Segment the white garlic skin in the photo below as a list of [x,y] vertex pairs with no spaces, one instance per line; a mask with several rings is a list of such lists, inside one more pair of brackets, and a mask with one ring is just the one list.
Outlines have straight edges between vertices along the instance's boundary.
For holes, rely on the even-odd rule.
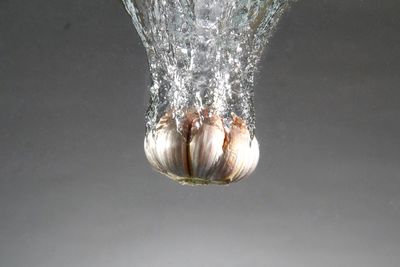
[[189,113],[187,118],[183,123],[182,131],[178,133],[176,123],[171,114],[167,114],[161,118],[154,133],[150,132],[145,138],[144,143],[144,148],[147,159],[155,169],[182,184],[196,185],[197,184],[227,184],[238,181],[250,175],[255,169],[257,165],[259,157],[259,146],[256,138],[251,139],[250,134],[245,124],[239,117],[235,116],[229,128],[224,127],[223,123],[219,116],[214,115],[201,118],[197,113]]

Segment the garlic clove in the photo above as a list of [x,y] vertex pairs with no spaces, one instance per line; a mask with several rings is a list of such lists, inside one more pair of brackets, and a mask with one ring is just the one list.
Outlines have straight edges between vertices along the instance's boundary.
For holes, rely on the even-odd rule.
[[223,150],[224,150],[223,156],[220,160],[219,165],[212,178],[217,180],[221,179],[227,182],[232,182],[240,180],[251,174],[254,170],[258,162],[259,155],[259,151],[257,139],[254,137],[252,140],[245,124],[239,117],[235,117],[231,125],[230,129],[226,128],[226,137]]
[[193,122],[191,129],[191,139],[189,148],[191,177],[203,177],[208,179],[216,167],[219,160],[223,154],[223,146],[225,135],[221,119],[216,116],[206,118],[201,124],[198,117]]
[[145,153],[150,163],[159,171],[168,175],[172,176],[185,177],[190,175],[187,151],[187,146],[186,142],[180,133],[176,129],[174,119],[168,115],[162,118],[157,126],[157,131],[146,136],[145,141]]

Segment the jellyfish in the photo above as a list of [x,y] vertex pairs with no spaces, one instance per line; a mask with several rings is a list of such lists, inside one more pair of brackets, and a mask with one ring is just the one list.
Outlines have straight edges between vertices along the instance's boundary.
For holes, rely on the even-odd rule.
[[259,146],[255,133],[254,87],[256,70],[263,51],[281,16],[289,5],[290,0],[123,0],[125,6],[141,39],[146,52],[150,70],[151,82],[149,87],[150,103],[146,113],[144,148],[147,159],[155,169],[181,184],[197,185],[214,184],[229,184],[249,176],[256,168],[259,157]]

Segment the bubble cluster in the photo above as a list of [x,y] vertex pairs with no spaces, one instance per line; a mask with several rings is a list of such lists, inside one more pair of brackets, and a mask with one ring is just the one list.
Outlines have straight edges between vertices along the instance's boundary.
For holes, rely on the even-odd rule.
[[168,112],[172,112],[178,123],[184,117],[186,110],[195,108],[199,111],[205,108],[223,118],[225,125],[231,123],[232,114],[241,117],[246,123],[252,136],[254,136],[255,124],[254,97],[254,77],[261,54],[282,13],[288,5],[290,0],[132,0],[123,0],[137,30],[142,40],[147,53],[150,69],[152,83],[150,89],[150,103],[146,116],[146,132],[153,131],[160,118]]

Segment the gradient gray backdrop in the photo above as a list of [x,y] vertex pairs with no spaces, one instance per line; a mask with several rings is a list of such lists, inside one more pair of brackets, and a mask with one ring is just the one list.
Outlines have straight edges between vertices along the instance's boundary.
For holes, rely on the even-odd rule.
[[144,114],[147,104],[147,88],[149,77],[144,49],[122,5],[116,0],[46,0],[24,1],[0,0],[0,267],[125,267],[129,266],[214,267],[398,267],[400,263],[400,0],[304,0],[294,4],[282,21],[263,59],[256,88],[257,134],[261,144],[261,156],[258,168],[251,178],[227,187],[189,187],[176,184],[151,169],[143,154]]

